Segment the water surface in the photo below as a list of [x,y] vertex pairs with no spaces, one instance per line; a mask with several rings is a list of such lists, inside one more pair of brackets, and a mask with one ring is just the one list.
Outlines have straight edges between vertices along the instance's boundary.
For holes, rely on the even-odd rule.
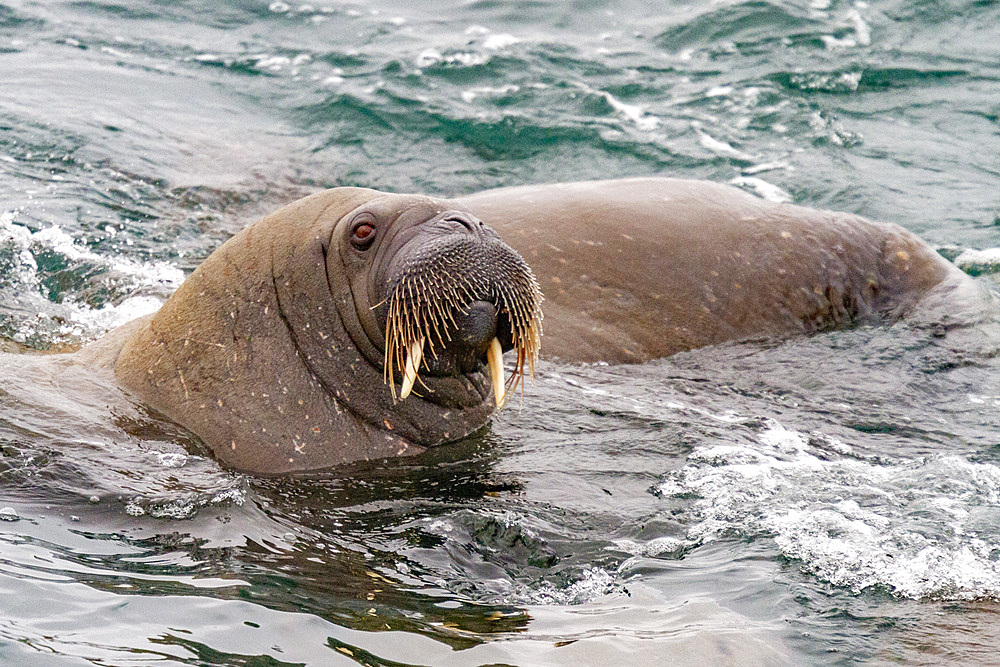
[[[489,428],[468,440],[379,466],[353,466],[329,476],[269,481],[220,468],[184,430],[153,419],[109,384],[51,356],[7,355],[0,366],[0,506],[14,509],[20,520],[0,523],[0,662],[12,664],[660,664],[666,656],[687,664],[984,663],[997,654],[1000,583],[1000,336],[994,323],[949,333],[905,322],[798,339],[723,345],[633,367],[542,364],[535,382]],[[1000,6],[991,2],[604,2],[357,3],[211,2],[1,2],[0,18],[0,334],[13,349],[68,349],[157,307],[212,249],[251,220],[306,193],[342,184],[451,196],[497,186],[641,175],[668,175],[730,182],[767,198],[842,210],[907,226],[995,291],[1000,255]]]

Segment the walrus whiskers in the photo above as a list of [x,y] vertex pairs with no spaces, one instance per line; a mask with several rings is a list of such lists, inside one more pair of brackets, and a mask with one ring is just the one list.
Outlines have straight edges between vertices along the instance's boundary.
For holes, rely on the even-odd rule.
[[[443,349],[452,341],[452,331],[458,327],[456,313],[468,312],[469,305],[477,300],[488,300],[494,303],[499,315],[506,314],[516,354],[513,372],[509,375],[504,372],[500,339],[494,337],[489,344],[486,360],[498,409],[503,407],[510,394],[522,381],[526,369],[533,378],[535,362],[539,354],[542,316],[540,308],[542,298],[536,279],[525,265],[516,266],[510,280],[466,275],[449,271],[451,262],[436,258],[426,270],[405,276],[396,284],[387,300],[389,304],[386,323],[384,380],[390,387],[394,401],[408,398],[419,376],[420,367],[428,350],[432,357],[437,358],[437,344]],[[402,377],[401,391],[397,399],[395,381],[397,373]]]

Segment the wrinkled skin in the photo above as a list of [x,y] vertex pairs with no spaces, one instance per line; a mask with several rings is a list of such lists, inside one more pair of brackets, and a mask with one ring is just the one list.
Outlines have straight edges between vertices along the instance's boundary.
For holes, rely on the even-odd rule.
[[[498,288],[527,281],[526,259],[546,293],[543,356],[569,362],[639,362],[722,341],[790,335],[898,318],[936,307],[952,311],[973,291],[970,280],[916,237],[901,228],[842,214],[771,203],[719,184],[669,179],[632,179],[492,190],[452,201],[350,188],[330,190],[295,202],[241,232],[208,258],[155,315],[125,326],[80,353],[92,363],[112,368],[119,383],[135,397],[197,434],[229,466],[265,474],[318,469],[353,460],[411,454],[472,432],[485,424],[496,407],[484,355],[494,337],[505,352],[518,344],[518,365],[533,361],[529,337],[503,314],[517,309],[496,297]],[[411,285],[437,281],[429,290],[444,293],[470,275],[476,287],[461,297],[465,309],[447,316],[448,330],[435,336],[431,325],[419,332],[424,353],[419,379],[405,400],[399,384],[414,335],[386,337],[400,304],[407,275]]]

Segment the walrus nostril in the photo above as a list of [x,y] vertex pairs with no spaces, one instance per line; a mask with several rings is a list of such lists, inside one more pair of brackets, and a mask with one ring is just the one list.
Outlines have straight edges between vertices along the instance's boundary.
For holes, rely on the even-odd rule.
[[445,220],[443,221],[456,223],[470,232],[476,232],[483,224],[477,219],[460,215],[450,215],[442,220]]
[[497,327],[497,309],[494,304],[483,301],[475,301],[470,304],[465,312],[456,316],[457,332],[457,341],[467,348],[474,350],[477,356],[484,354],[487,350],[491,341],[496,337]]

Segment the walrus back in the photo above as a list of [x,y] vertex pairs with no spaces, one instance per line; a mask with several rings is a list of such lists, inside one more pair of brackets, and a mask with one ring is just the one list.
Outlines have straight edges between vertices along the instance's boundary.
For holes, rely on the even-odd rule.
[[458,200],[501,234],[533,267],[546,298],[543,356],[570,361],[638,362],[725,341],[813,332],[877,321],[894,321],[914,308],[929,291],[948,280],[964,286],[969,279],[917,237],[898,226],[874,222],[857,216],[765,201],[728,186],[699,181],[647,178],[500,189],[477,194]]

